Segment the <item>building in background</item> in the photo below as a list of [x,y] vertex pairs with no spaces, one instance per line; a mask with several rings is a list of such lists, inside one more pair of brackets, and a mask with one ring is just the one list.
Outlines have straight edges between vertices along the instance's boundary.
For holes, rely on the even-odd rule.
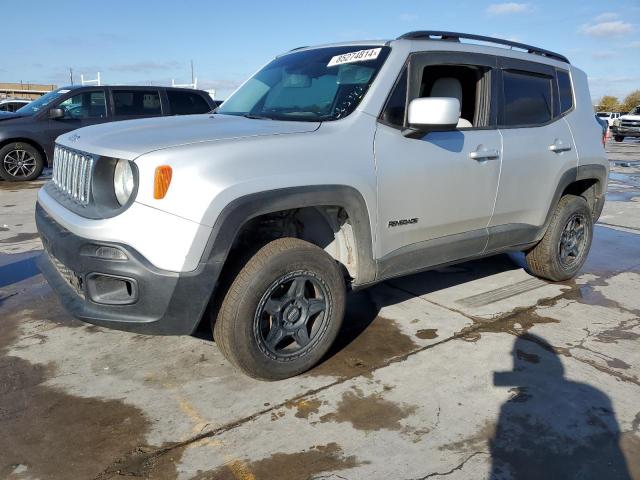
[[48,85],[27,83],[0,83],[0,99],[7,98],[13,98],[33,100],[57,88],[57,86],[49,84]]

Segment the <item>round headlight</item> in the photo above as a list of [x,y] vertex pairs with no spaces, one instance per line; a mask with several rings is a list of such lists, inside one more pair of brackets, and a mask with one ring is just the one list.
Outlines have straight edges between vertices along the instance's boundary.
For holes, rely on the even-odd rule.
[[117,200],[121,206],[127,203],[134,189],[134,178],[132,169],[129,161],[121,159],[116,163],[114,174],[114,190]]

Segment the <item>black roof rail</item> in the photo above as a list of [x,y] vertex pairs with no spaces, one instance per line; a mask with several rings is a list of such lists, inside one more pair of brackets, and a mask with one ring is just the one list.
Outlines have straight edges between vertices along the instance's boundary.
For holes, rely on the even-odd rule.
[[406,33],[396,39],[423,40],[434,40],[453,41],[458,42],[462,39],[466,39],[502,45],[527,51],[528,53],[535,54],[558,60],[563,62],[570,63],[567,57],[551,51],[525,44],[508,40],[479,35],[444,31],[414,31]]

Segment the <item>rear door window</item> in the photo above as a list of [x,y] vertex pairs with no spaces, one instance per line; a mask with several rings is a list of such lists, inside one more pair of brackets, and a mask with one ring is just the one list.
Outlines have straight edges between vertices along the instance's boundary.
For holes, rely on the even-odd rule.
[[552,120],[552,78],[545,75],[541,75],[525,72],[504,70],[503,75],[503,82],[504,102],[501,126],[533,126],[547,123]]
[[193,92],[167,90],[167,94],[170,106],[171,114],[175,115],[196,114],[201,114],[209,112],[211,108],[204,98],[200,94]]
[[117,116],[147,116],[160,115],[162,114],[159,90],[113,90],[114,114]]

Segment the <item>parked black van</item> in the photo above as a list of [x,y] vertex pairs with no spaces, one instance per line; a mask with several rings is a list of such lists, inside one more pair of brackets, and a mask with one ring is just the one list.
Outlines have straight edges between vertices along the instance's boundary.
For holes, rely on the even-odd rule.
[[70,86],[57,89],[24,106],[14,113],[3,112],[0,116],[0,177],[9,181],[28,181],[38,177],[45,165],[51,165],[55,139],[60,135],[84,126],[115,121],[148,117],[207,113],[215,108],[216,104],[206,92],[199,90],[169,87],[141,86]]

